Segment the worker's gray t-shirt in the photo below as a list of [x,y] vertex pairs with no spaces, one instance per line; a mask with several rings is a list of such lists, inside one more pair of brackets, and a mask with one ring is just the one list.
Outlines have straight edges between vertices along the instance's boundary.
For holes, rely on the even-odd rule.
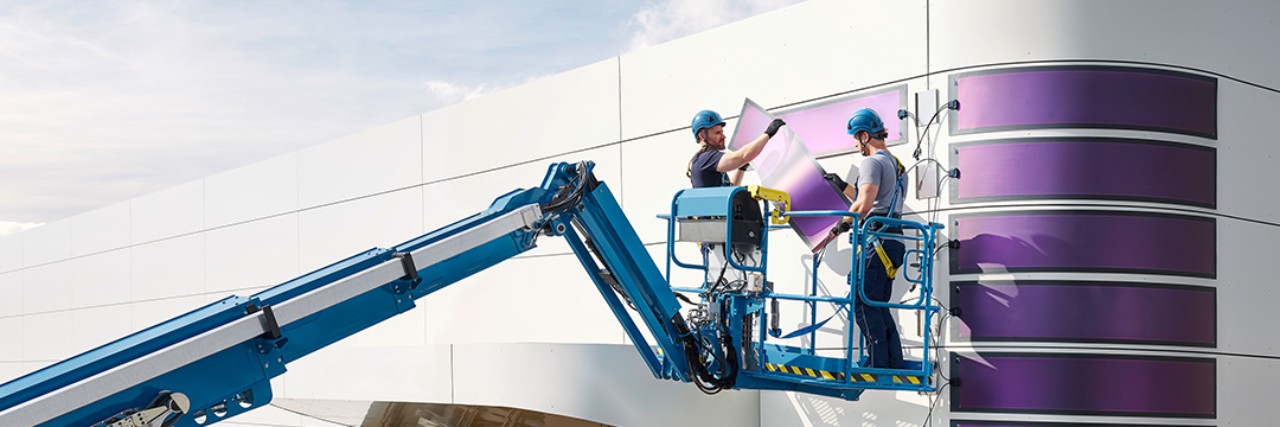
[[[857,181],[854,186],[860,190],[861,184],[868,183],[878,185],[878,191],[874,198],[874,202],[868,216],[882,216],[888,214],[890,203],[894,202],[894,197],[897,186],[897,161],[886,151],[880,151],[862,160]],[[899,195],[894,211],[895,215],[901,215],[905,196]]]

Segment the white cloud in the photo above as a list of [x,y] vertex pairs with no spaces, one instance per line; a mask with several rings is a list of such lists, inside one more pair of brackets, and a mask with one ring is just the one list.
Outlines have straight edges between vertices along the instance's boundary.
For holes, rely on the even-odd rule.
[[653,3],[633,16],[632,25],[637,29],[630,39],[630,46],[632,50],[654,45],[713,28],[759,14],[797,3],[804,0],[661,0]]
[[43,225],[43,223],[20,222],[6,221],[0,221],[0,236],[2,236],[16,233]]
[[426,93],[431,97],[436,99],[442,104],[446,105],[473,99],[496,90],[484,84],[473,86],[464,86],[438,80],[429,80],[424,84]]

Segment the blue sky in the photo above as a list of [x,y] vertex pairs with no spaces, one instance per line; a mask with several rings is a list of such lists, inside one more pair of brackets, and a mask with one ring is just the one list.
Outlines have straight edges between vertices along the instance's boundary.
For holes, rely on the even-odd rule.
[[713,0],[397,1],[8,1],[0,6],[0,128],[0,235],[61,219],[512,86],[793,4],[802,0]]

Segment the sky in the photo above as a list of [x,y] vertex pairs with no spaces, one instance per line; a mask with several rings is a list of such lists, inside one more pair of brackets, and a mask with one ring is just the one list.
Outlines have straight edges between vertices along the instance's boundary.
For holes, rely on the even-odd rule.
[[559,0],[539,2],[507,0],[445,1],[440,0],[262,1],[41,1],[7,0],[0,5],[0,235],[9,234],[229,170],[496,91],[794,4],[803,0]]

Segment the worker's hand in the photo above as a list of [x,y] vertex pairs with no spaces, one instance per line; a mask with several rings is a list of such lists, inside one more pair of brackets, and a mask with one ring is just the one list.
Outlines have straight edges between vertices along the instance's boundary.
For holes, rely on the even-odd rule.
[[831,183],[839,190],[843,192],[848,185],[848,184],[843,178],[838,175],[834,173],[827,173],[823,175],[824,179]]
[[771,138],[776,134],[781,127],[785,125],[784,121],[780,119],[774,119],[767,128],[764,133]]
[[848,220],[850,219],[846,217],[846,220],[838,223],[831,231],[832,234],[837,235],[847,232],[851,229],[852,225]]

